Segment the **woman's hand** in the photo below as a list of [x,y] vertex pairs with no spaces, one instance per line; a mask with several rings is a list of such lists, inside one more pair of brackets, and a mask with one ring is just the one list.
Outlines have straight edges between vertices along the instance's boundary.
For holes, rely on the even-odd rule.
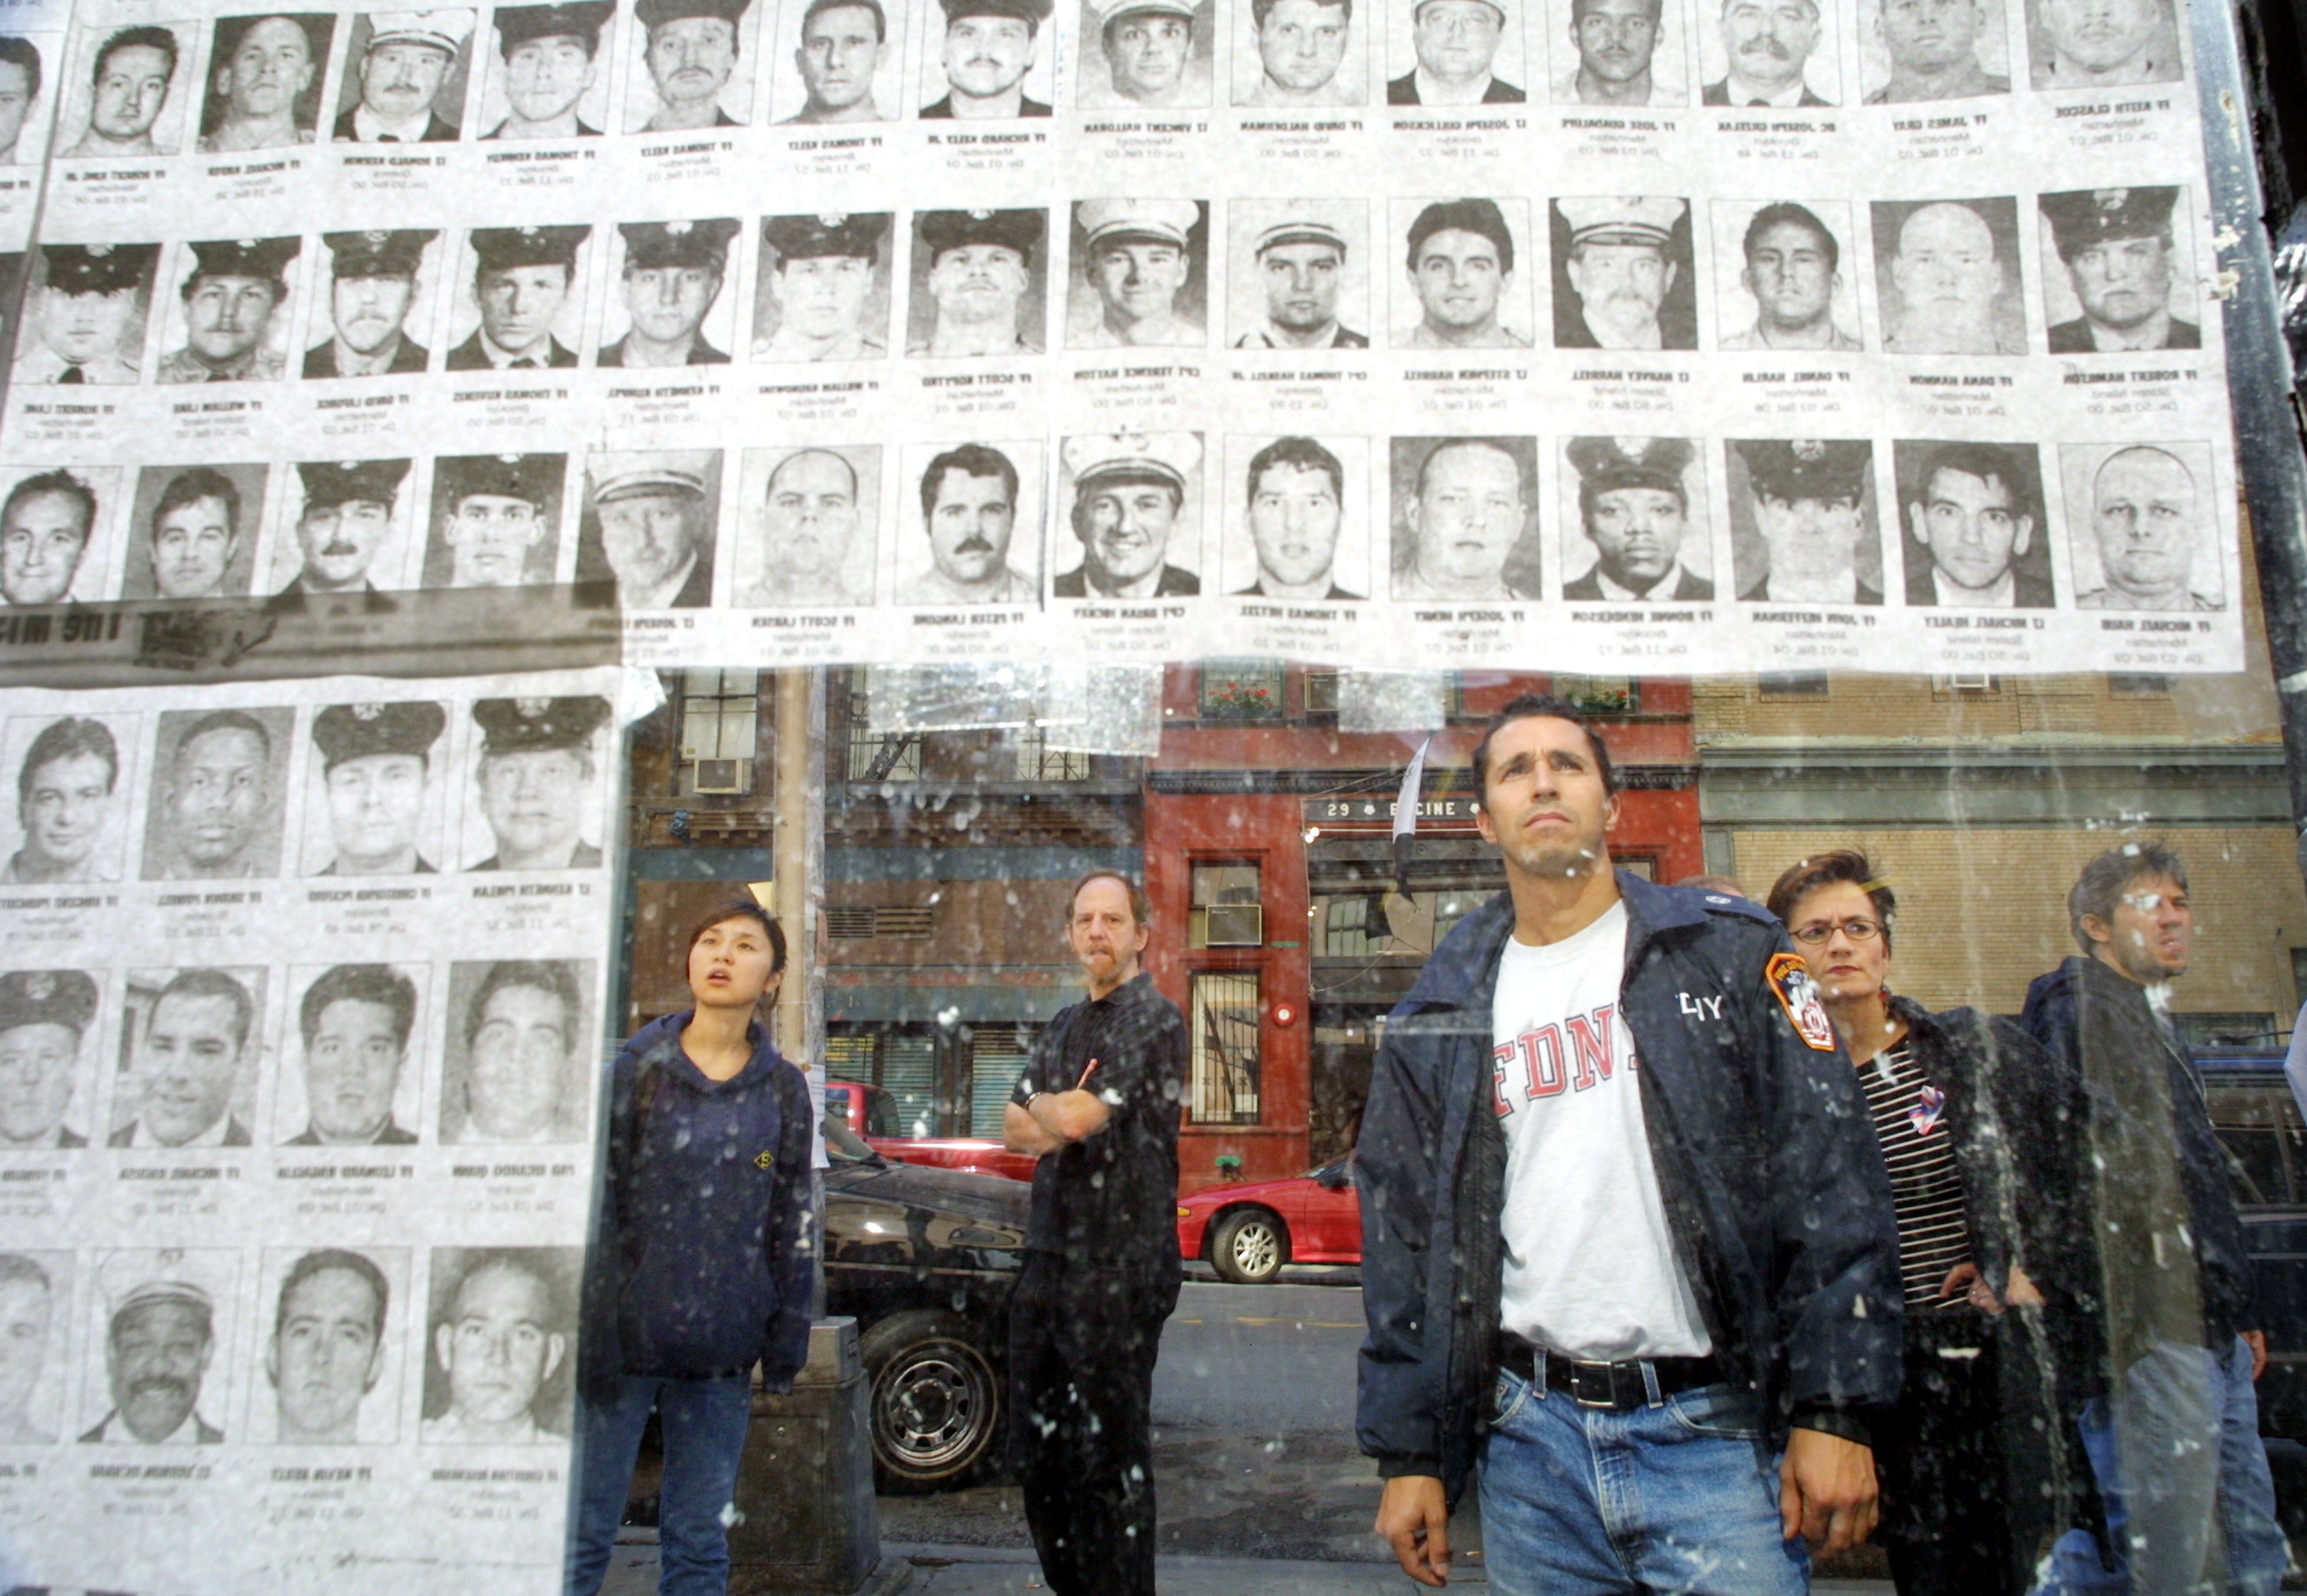
[[1998,1315],[2004,1310],[2004,1304],[1995,1294],[1974,1262],[1965,1261],[1951,1269],[1941,1284],[1938,1294],[1942,1300],[1963,1294],[1971,1307],[1988,1315]]

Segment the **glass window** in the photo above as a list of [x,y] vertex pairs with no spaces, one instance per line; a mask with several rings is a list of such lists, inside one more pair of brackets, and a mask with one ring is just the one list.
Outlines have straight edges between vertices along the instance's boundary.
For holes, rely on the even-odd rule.
[[1265,939],[1258,866],[1254,863],[1196,863],[1190,869],[1191,897],[1188,946],[1193,949],[1262,946]]
[[2285,1205],[2301,1200],[2299,1182],[2307,1173],[2307,1142],[2303,1142],[2301,1115],[2286,1083],[2223,1085],[2215,1081],[2208,1085],[2206,1093],[2214,1128],[2228,1155],[2238,1202],[2247,1206]]
[[1190,1115],[1199,1124],[1255,1123],[1259,1120],[1259,1043],[1260,978],[1256,971],[1205,971],[1194,973],[1189,981]]
[[691,670],[681,673],[679,749],[682,768],[682,790],[703,795],[742,793],[751,789],[752,767],[758,753],[759,672],[751,670]]
[[1200,670],[1200,717],[1205,721],[1260,721],[1282,720],[1286,712],[1286,673],[1278,661],[1206,661]]

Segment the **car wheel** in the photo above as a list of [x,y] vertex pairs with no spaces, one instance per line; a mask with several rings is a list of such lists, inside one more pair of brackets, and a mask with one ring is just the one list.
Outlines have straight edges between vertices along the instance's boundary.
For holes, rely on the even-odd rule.
[[1220,1224],[1212,1241],[1211,1258],[1215,1270],[1223,1279],[1240,1284],[1261,1284],[1272,1281],[1288,1258],[1288,1235],[1283,1221],[1268,1210],[1247,1208],[1229,1214]]
[[1000,1426],[1002,1384],[966,1322],[952,1314],[918,1310],[896,1314],[872,1326],[860,1339],[860,1354],[870,1382],[869,1409],[877,1479],[885,1491],[918,1491],[961,1482],[985,1460]]

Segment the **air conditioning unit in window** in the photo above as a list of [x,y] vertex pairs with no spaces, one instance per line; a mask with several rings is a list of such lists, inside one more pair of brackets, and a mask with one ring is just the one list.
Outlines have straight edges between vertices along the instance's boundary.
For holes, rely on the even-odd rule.
[[1304,704],[1307,713],[1334,713],[1338,712],[1338,694],[1339,672],[1333,670],[1308,670],[1303,678]]
[[745,790],[742,780],[742,761],[735,759],[699,759],[694,764],[694,790],[700,794],[737,794]]
[[1243,903],[1210,905],[1205,910],[1206,944],[1213,947],[1263,945],[1262,905]]

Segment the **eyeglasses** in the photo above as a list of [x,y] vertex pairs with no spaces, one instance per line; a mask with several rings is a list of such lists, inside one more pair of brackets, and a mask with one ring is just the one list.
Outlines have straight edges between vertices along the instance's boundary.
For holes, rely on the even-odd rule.
[[1790,934],[1796,941],[1809,946],[1822,945],[1839,928],[1852,942],[1865,942],[1875,938],[1886,929],[1882,922],[1864,917],[1853,917],[1839,922],[1814,922],[1792,930]]

